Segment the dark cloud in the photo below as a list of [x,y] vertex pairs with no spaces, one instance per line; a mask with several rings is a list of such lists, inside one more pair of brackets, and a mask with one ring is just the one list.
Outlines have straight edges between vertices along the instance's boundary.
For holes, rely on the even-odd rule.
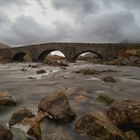
[[[33,18],[30,16],[28,16],[22,15],[18,17],[10,26],[3,28],[3,32],[0,32],[0,36],[1,42],[7,42],[8,44],[15,45],[23,45],[39,43],[51,41],[61,41],[59,40],[67,39],[69,35],[68,27],[64,27],[64,26],[68,26],[60,22],[55,22],[53,26],[54,27],[47,27],[38,22]],[[4,22],[5,24],[5,21]]]
[[100,17],[93,17],[88,21],[83,23],[83,27],[82,25],[80,31],[80,36],[82,36],[81,40],[90,41],[90,42],[94,41],[99,42],[120,42],[124,40],[129,40],[127,41],[134,42],[140,40],[140,26],[135,23],[135,19],[132,13],[131,13],[127,11],[119,11],[121,12],[114,13],[104,14]]
[[129,9],[127,8],[139,9],[140,11],[140,0],[116,0],[118,1],[114,0],[110,0],[110,1],[115,2],[121,5],[122,4],[126,9],[131,10]]
[[51,2],[53,6],[56,10],[60,10],[64,11],[69,13],[67,14],[71,14],[77,17],[82,16],[84,19],[84,15],[90,14],[97,11],[99,7],[97,2],[93,0],[66,0],[68,1],[64,0],[51,0]]
[[102,3],[106,6],[110,7],[113,5],[114,5],[118,7],[120,7],[120,6],[129,11],[132,10],[136,10],[140,11],[140,0],[105,0],[107,1],[103,0],[98,0],[102,2],[100,3]]

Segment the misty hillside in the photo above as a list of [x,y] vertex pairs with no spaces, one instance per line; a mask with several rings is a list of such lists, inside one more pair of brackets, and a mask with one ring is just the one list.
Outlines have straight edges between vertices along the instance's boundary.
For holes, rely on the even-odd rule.
[[6,44],[0,43],[0,49],[3,48],[9,48],[10,46]]

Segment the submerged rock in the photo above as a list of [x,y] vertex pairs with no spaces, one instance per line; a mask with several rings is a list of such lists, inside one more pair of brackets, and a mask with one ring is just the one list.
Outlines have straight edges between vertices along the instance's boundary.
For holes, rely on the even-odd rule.
[[79,102],[86,102],[88,100],[85,96],[81,95],[77,95],[77,97],[76,95],[74,99]]
[[85,75],[91,75],[100,74],[102,72],[94,69],[82,69],[80,70],[74,72],[77,73],[81,73]]
[[134,129],[134,130],[138,131],[138,132],[140,136],[140,101],[138,100],[125,100],[118,102],[114,102],[111,106],[107,112],[107,116],[108,115],[110,119],[112,119],[115,124],[120,128],[124,130],[130,130]]
[[110,73],[114,72],[112,73],[116,72],[117,72],[117,71],[109,69],[105,70],[100,71],[102,70],[90,69],[82,69],[74,72],[77,73],[81,73],[85,75],[95,75],[105,73],[109,73],[112,72]]
[[25,68],[21,68],[21,71],[27,71],[27,69]]
[[12,140],[13,138],[12,132],[8,129],[4,127],[1,125],[0,126],[0,140]]
[[114,78],[110,76],[107,76],[102,79],[102,80],[106,82],[110,82],[115,83],[116,82]]
[[22,120],[26,118],[31,118],[35,116],[29,109],[25,108],[20,108],[22,109],[17,110],[12,116],[9,121],[9,126],[15,125],[17,123],[21,123]]
[[8,94],[9,93],[0,92],[0,107],[3,106],[11,106],[16,105],[16,101],[12,98],[13,97]]
[[108,95],[103,94],[99,94],[101,95],[98,95],[97,100],[101,102],[106,104],[107,105],[111,105],[115,100],[115,99]]
[[38,68],[40,66],[36,65],[32,65],[30,63],[28,67],[34,68]]
[[78,120],[76,121],[75,128],[77,132],[83,135],[89,136],[91,138],[101,140],[126,140],[124,135],[121,130],[114,125],[113,122],[110,121],[108,117],[107,117],[105,113],[99,112],[89,112]]
[[28,77],[28,79],[36,79],[36,77]]
[[35,72],[38,74],[42,74],[47,72],[44,70],[39,70]]
[[48,96],[43,99],[42,100],[39,105],[38,107],[39,111],[42,111],[48,113],[48,117],[53,120],[57,122],[62,122],[60,123],[68,122],[75,119],[76,115],[75,114],[72,110],[69,104],[69,102],[67,98],[67,97],[63,91],[59,92],[54,94],[52,94]]

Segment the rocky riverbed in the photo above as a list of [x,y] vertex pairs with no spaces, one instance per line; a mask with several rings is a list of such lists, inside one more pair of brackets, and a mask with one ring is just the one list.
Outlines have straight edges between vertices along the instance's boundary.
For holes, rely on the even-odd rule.
[[[29,138],[40,140],[83,140],[122,140],[138,140],[140,135],[139,133],[140,117],[140,67],[122,66],[102,65],[83,62],[78,62],[78,63],[66,65],[68,67],[62,66],[48,66],[47,64],[35,63],[12,63],[0,64],[0,137],[10,130],[7,129],[10,124],[12,130],[13,140],[26,140]],[[10,121],[15,113],[17,113],[16,120]],[[5,139],[10,140],[12,136],[10,135]],[[121,117],[117,118],[119,113]],[[3,126],[6,130],[3,132]],[[124,110],[128,110],[125,113]],[[91,127],[89,128],[89,123]],[[116,110],[116,112],[112,111]]]

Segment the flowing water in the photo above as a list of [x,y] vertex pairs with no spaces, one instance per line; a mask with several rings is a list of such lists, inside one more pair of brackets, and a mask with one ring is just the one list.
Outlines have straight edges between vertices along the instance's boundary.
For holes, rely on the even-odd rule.
[[[93,64],[85,62],[79,62],[71,65],[64,70],[59,67],[51,67],[46,65],[38,64],[31,64],[40,66],[38,68],[34,68],[28,67],[29,63],[20,63],[0,64],[0,92],[7,92],[15,98],[17,102],[17,106],[13,107],[3,108],[0,109],[0,124],[6,125],[11,116],[15,111],[21,107],[25,107],[29,108],[32,112],[37,113],[38,105],[41,99],[47,95],[59,90],[66,90],[72,108],[77,115],[77,119],[88,111],[92,111],[99,110],[103,111],[107,109],[107,106],[100,102],[96,99],[99,94],[106,94],[111,96],[117,100],[128,99],[136,99],[140,98],[140,68],[136,67],[116,66],[110,66]],[[58,125],[53,122],[46,119],[41,124],[44,139],[51,140],[85,140],[85,138],[81,136],[81,138],[74,130],[74,122],[61,125]],[[109,72],[93,75],[85,75],[72,72],[84,68],[92,68],[98,70],[106,70],[110,69],[118,72]],[[25,140],[27,139],[23,132],[17,128],[13,128],[12,131],[14,135],[14,140]],[[116,79],[116,83],[107,83],[102,81],[101,78],[105,76],[111,76]],[[36,74],[36,70],[43,69],[48,73],[42,74]],[[26,71],[21,71],[22,67],[28,70]],[[36,79],[30,79],[27,77],[33,77]]]

